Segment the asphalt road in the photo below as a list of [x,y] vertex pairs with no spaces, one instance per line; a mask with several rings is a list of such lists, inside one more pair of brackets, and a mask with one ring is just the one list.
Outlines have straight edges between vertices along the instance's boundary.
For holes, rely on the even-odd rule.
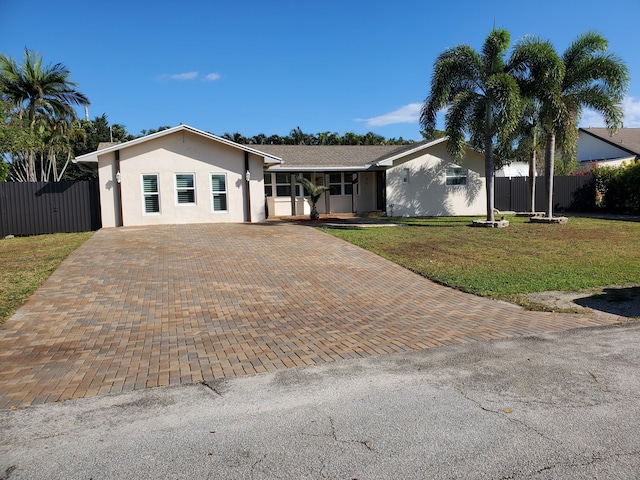
[[397,479],[401,478],[528,479],[640,479],[640,324],[632,323],[623,326],[582,330],[524,338],[485,342],[348,361],[237,378],[213,384],[150,389],[124,394],[0,411],[0,479],[201,479]]

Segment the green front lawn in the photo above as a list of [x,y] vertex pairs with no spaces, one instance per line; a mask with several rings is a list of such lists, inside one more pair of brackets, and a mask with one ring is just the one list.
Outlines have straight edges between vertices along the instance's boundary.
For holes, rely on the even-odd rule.
[[567,225],[531,224],[526,217],[507,216],[511,226],[505,229],[470,228],[471,218],[452,217],[391,219],[404,226],[360,229],[355,230],[323,229],[327,232],[373,252],[437,282],[471,293],[522,303],[517,295],[552,290],[573,291],[586,288],[640,283],[640,222],[605,220],[571,217]]
[[91,236],[94,232],[84,232],[82,233],[56,234],[0,239],[0,325],[4,322],[26,299],[59,265],[70,253],[81,245]]

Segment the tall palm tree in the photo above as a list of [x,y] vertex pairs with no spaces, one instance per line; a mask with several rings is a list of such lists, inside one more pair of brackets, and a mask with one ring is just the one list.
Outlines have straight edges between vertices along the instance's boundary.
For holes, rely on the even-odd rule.
[[[618,130],[622,125],[623,112],[621,104],[629,82],[628,69],[622,59],[608,52],[608,41],[597,32],[588,31],[577,38],[567,49],[561,57],[563,66],[561,78],[553,89],[537,93],[541,100],[540,121],[546,138],[545,149],[545,184],[547,196],[546,218],[553,218],[553,180],[556,148],[560,149],[566,158],[575,158],[577,148],[578,122],[584,108],[589,108],[603,115],[606,126],[612,133]],[[531,69],[531,76],[535,79],[548,74],[543,65],[539,65]]]
[[468,135],[471,146],[484,151],[487,206],[487,221],[494,222],[494,142],[502,141],[510,136],[517,126],[521,108],[519,87],[514,77],[509,73],[504,59],[505,53],[509,46],[510,38],[508,31],[501,29],[493,29],[487,37],[480,53],[467,45],[460,45],[449,49],[440,54],[435,61],[430,93],[426,99],[421,111],[421,124],[427,134],[432,132],[436,125],[436,115],[440,110],[449,107],[445,117],[445,130],[449,136],[448,149],[454,159],[463,159]]
[[536,183],[536,166],[538,153],[541,149],[541,141],[545,141],[545,134],[541,130],[541,110],[552,94],[559,87],[565,71],[564,64],[551,43],[538,37],[532,36],[527,36],[517,42],[511,55],[508,67],[518,81],[522,98],[522,116],[519,125],[514,134],[517,147],[514,154],[517,159],[526,158],[529,164],[530,200],[531,211],[535,211]]
[[[85,106],[90,104],[88,98],[76,89],[77,83],[71,80],[69,70],[61,63],[43,66],[42,59],[38,54],[25,48],[23,63],[20,65],[10,57],[0,54],[0,90],[2,97],[12,103],[18,110],[19,118],[26,117],[28,127],[33,134],[38,117],[56,117],[75,116],[74,105]],[[35,164],[35,152],[31,151],[27,153],[27,181],[36,181]]]

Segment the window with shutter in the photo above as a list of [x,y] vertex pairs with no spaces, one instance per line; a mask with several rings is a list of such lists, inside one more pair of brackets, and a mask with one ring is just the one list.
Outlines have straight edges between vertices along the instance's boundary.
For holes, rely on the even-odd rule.
[[158,181],[158,174],[142,174],[143,208],[145,214],[160,213]]
[[191,173],[175,173],[176,199],[177,204],[195,204],[196,200],[195,195],[195,174]]
[[227,204],[226,174],[223,173],[219,174],[211,174],[212,208],[214,212],[223,212],[228,211]]

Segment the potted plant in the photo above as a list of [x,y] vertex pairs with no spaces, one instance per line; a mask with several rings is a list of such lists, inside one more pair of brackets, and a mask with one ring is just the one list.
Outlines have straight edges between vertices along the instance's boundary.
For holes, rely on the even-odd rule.
[[311,181],[306,178],[297,175],[296,180],[296,184],[300,185],[306,190],[309,195],[309,199],[312,209],[311,207],[310,220],[319,220],[319,214],[316,207],[316,204],[320,197],[325,191],[329,190],[329,187],[323,185],[315,186]]

